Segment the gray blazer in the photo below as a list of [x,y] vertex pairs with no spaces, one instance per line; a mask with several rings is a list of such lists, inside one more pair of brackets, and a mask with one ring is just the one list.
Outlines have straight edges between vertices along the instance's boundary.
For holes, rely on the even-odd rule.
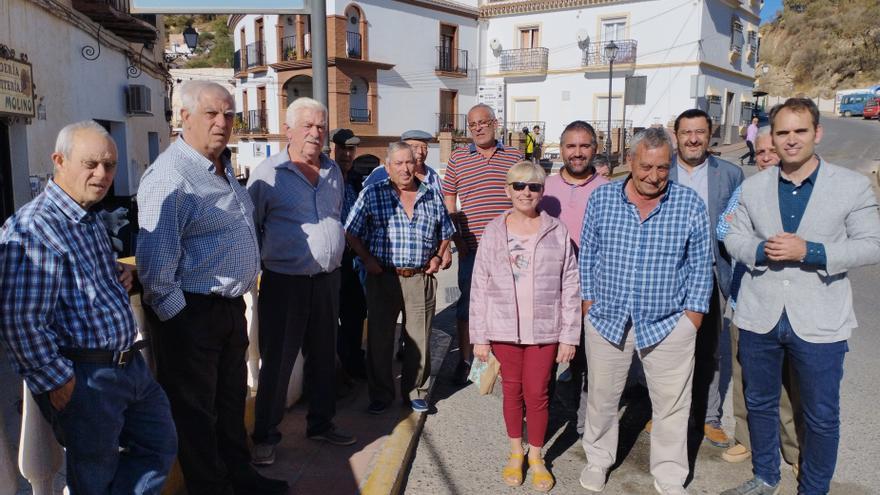
[[772,330],[785,310],[796,334],[807,342],[826,343],[848,339],[857,323],[853,310],[851,289],[847,269],[880,262],[880,217],[877,200],[867,178],[853,171],[822,161],[813,190],[796,234],[805,240],[824,244],[827,262],[825,268],[805,266],[798,262],[772,262],[764,266],[755,266],[758,244],[783,231],[778,194],[779,168],[773,167],[751,177],[743,183],[739,205],[724,243],[733,257],[748,266],[738,296],[734,322],[739,328],[762,334]]
[[[715,272],[717,280],[725,299],[729,296],[732,279],[731,258],[723,244],[717,241],[715,233],[718,220],[721,214],[726,208],[731,196],[744,180],[744,174],[741,168],[729,162],[710,155],[707,163],[708,193],[709,204],[707,205],[711,226],[710,231],[712,239],[713,258],[715,263]],[[678,182],[677,171],[677,157],[674,156],[669,178],[674,181]]]

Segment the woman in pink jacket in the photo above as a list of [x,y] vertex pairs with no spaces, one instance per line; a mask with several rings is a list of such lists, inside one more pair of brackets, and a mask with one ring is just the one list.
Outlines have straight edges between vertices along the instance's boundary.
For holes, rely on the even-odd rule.
[[524,451],[522,440],[524,403],[528,425],[528,461],[534,489],[548,492],[555,482],[543,463],[542,453],[548,420],[548,386],[553,363],[566,363],[573,357],[581,333],[581,317],[578,270],[568,232],[560,221],[536,209],[542,197],[545,176],[543,168],[528,161],[521,161],[508,170],[506,191],[513,204],[511,209],[489,223],[484,232],[476,256],[470,296],[470,336],[476,357],[486,362],[491,349],[501,365],[504,416],[510,445],[509,461],[502,471],[504,482],[512,487],[522,483]]

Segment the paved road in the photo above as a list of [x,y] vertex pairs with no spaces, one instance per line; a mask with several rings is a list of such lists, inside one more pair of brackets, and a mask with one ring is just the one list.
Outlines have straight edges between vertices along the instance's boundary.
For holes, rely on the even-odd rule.
[[[448,382],[457,355],[453,353],[446,360],[435,392],[436,412],[428,418],[405,485],[405,494],[525,493],[529,487],[508,489],[500,481],[500,468],[506,460],[506,438],[502,418],[500,393],[480,397],[472,387],[458,389]],[[880,453],[880,418],[876,404],[877,378],[876,349],[880,349],[880,307],[877,303],[880,290],[880,266],[852,270],[851,279],[855,297],[855,310],[861,326],[852,336],[841,393],[842,425],[838,464],[831,493],[865,495],[880,493],[880,471],[876,468]],[[557,479],[556,493],[586,493],[578,484],[578,476],[585,462],[585,456],[574,431],[574,411],[573,390],[560,385],[551,408],[551,439],[545,448],[547,461]],[[649,438],[641,429],[645,419],[641,397],[622,412],[622,428],[629,448],[621,452],[622,464],[613,472],[605,493],[634,495],[654,493],[649,472]],[[880,123],[855,119],[840,119],[822,116],[826,134],[819,151],[828,160],[846,167],[861,170],[873,159],[880,159]],[[720,459],[721,450],[703,443],[698,450],[690,494],[716,494],[750,477],[750,463],[729,464]],[[791,470],[783,468],[783,493],[795,493],[796,485]],[[733,428],[729,393],[725,398],[723,425],[731,433]],[[740,152],[724,158],[738,159]],[[754,174],[754,168],[747,168],[747,175]]]

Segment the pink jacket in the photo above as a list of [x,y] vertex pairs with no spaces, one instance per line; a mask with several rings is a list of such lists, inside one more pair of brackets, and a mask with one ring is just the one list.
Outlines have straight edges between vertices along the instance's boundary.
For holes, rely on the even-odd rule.
[[[563,223],[541,211],[541,224],[535,244],[534,261],[534,313],[533,330],[535,342],[539,344],[554,343],[579,344],[581,329],[581,311],[578,269],[569,235]],[[469,331],[471,344],[487,344],[492,341],[519,342],[519,323],[513,273],[509,259],[506,222],[509,211],[491,221],[484,231],[476,256],[471,286],[469,318]]]

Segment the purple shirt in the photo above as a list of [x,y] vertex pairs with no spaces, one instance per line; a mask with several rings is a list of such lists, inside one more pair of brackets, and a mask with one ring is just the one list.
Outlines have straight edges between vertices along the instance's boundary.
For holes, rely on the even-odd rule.
[[747,141],[754,143],[756,139],[758,131],[758,126],[754,124],[750,124],[747,129],[746,138]]
[[573,242],[580,250],[580,240],[585,213],[590,195],[599,187],[610,182],[600,174],[595,174],[588,180],[581,185],[567,183],[559,173],[546,178],[544,189],[544,194],[539,207],[550,215],[559,219],[566,227]]

